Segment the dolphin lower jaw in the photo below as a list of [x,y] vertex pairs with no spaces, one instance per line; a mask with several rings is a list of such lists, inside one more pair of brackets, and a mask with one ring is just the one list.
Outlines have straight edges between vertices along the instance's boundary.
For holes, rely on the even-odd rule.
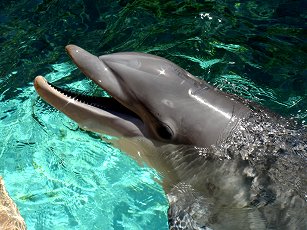
[[37,92],[44,100],[65,114],[73,120],[77,122],[79,126],[83,129],[118,137],[123,136],[127,137],[144,136],[145,128],[141,119],[133,112],[123,106],[113,98],[97,97],[93,97],[79,94],[61,89],[47,82],[48,81],[41,76],[35,77],[34,85]]

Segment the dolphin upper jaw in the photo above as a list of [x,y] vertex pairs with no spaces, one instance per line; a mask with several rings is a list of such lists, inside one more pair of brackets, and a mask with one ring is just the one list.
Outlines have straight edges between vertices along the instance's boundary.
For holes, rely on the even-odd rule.
[[[67,45],[66,50],[69,55],[73,61],[82,72],[98,85],[103,88],[107,91],[113,96],[122,101],[125,97],[122,94],[121,96],[122,88],[118,81],[118,78],[114,76],[113,72],[110,69],[105,63],[96,56],[77,46],[73,45]],[[116,95],[113,95],[113,92],[116,92]]]
[[[116,72],[116,68],[112,69],[109,65],[111,63],[112,65],[112,58],[108,58],[109,55],[98,57],[79,47],[74,45],[67,45],[66,50],[69,55],[73,61],[82,72],[93,81],[101,88],[105,90],[114,98],[126,107],[138,114],[145,114],[136,102],[138,98],[134,98],[133,93],[129,92],[125,86],[125,82],[121,75]],[[126,66],[120,64],[120,69],[125,70]]]

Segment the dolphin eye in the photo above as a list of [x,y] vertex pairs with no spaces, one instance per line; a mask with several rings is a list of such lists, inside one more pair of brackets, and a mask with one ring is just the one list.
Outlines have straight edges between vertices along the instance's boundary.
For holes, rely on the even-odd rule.
[[156,130],[158,135],[160,135],[158,136],[165,140],[171,140],[174,134],[173,133],[173,132],[170,127],[164,124],[162,124],[158,126]]

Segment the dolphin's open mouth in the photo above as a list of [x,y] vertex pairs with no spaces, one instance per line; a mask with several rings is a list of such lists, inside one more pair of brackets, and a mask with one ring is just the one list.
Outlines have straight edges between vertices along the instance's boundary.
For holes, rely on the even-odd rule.
[[[44,80],[43,84],[46,84],[47,87],[51,87],[50,90],[56,90],[59,94],[60,92],[63,97],[67,97],[68,100],[74,100],[79,102],[80,103],[100,109],[114,114],[116,113],[120,113],[124,114],[140,119],[137,114],[136,114],[132,111],[128,109],[112,97],[104,97],[92,96],[79,93],[61,88],[49,82],[45,79]],[[37,84],[41,84],[38,79],[36,82]]]
[[119,76],[115,74],[103,60],[79,47],[73,45],[69,45],[65,48],[73,61],[83,73],[100,87],[107,91],[113,98],[88,96],[65,90],[47,82],[45,78],[41,76],[37,76],[34,81],[34,85],[37,92],[45,101],[65,114],[73,120],[77,122],[82,129],[93,131],[119,137],[122,136],[128,137],[145,136],[146,132],[145,126],[142,120],[131,108],[127,109],[128,103],[122,103],[126,100],[125,90],[126,87],[121,84]]
[[124,106],[115,99],[111,97],[98,97],[81,94],[61,88],[49,82],[42,76],[37,76],[34,81],[35,88],[39,95],[47,102],[74,120],[84,129],[107,134],[114,136],[143,136],[143,123],[139,116]]

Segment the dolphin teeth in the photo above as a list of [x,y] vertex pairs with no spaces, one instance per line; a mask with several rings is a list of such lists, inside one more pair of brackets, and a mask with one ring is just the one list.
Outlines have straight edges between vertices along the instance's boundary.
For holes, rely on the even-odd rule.
[[48,85],[52,88],[58,92],[60,91],[53,86],[53,85],[48,82]]
[[[51,83],[47,82],[49,86],[55,90],[56,91],[63,95],[70,100],[74,100],[72,101],[77,102],[84,104],[105,110],[107,108],[109,108],[109,106],[100,104],[99,100],[101,101],[98,97],[86,95],[84,94],[79,94],[75,92],[66,90],[56,86]],[[117,104],[116,106],[122,109],[124,108],[121,105]],[[129,113],[125,108],[125,113]],[[134,113],[133,116],[135,116]],[[113,103],[114,105],[114,100]]]
[[59,91],[57,91],[61,93],[70,99],[71,99],[75,100],[76,99],[67,94],[63,93]]

